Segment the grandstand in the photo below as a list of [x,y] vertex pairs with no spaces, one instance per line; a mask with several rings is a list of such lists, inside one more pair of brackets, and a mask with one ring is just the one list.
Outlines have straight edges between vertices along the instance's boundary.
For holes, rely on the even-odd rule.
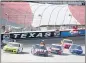
[[76,5],[85,5],[85,1],[84,3],[85,0],[1,0],[4,1],[24,1],[36,3],[37,3],[50,4],[63,4]]
[[[49,3],[45,4],[43,3],[27,2],[4,2],[0,5],[2,6],[2,11],[3,9],[2,14],[1,23],[0,25],[6,25],[4,26],[8,25],[16,27],[20,27],[24,28],[26,27],[31,30],[32,29],[33,29],[44,26],[46,27],[47,26],[54,26],[52,27],[63,25],[73,24],[74,25],[85,25],[85,21],[84,18],[85,14],[85,10],[84,6],[80,5],[81,6],[77,5],[73,5],[63,4],[58,5],[54,4],[47,4]],[[67,2],[66,0],[65,2]]]

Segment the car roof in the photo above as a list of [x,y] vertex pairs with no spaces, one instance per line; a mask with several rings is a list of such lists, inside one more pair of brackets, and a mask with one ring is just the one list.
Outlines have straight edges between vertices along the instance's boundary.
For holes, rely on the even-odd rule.
[[35,46],[41,46],[38,44],[34,44],[36,45],[32,45]]
[[35,44],[38,45],[40,44]]
[[21,43],[13,42],[7,42],[10,44],[19,44]]
[[78,46],[82,46],[77,44],[72,44],[72,47],[74,45]]
[[73,41],[70,39],[62,39],[64,40]]
[[36,45],[32,45],[35,46],[42,46],[39,44],[34,44]]
[[57,46],[62,46],[59,44],[51,44]]
[[71,39],[62,39],[65,40],[70,40],[73,41]]

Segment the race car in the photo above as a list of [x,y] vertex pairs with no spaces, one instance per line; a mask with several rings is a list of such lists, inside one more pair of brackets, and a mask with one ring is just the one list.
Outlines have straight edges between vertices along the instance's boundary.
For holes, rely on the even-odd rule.
[[62,45],[56,44],[52,44],[49,49],[49,52],[50,50],[52,54],[53,53],[61,55],[63,53],[63,49]]
[[9,38],[4,38],[1,42],[1,46],[3,49],[3,45],[4,46],[9,42],[16,42],[16,40]]
[[42,45],[38,44],[34,45],[33,44],[31,51],[32,54],[35,55],[39,55],[48,56],[48,51],[46,47]]
[[8,42],[10,43],[6,43],[8,44],[4,46],[3,49],[3,50],[7,52],[11,52],[17,54],[17,53],[21,53],[23,50],[22,44],[14,42]]
[[61,44],[65,49],[69,49],[69,48],[73,43],[73,41],[69,39],[63,39],[62,41],[61,39]]
[[83,53],[82,47],[79,45],[74,44],[72,45],[71,45],[69,49],[70,53],[74,54],[78,54],[79,55]]

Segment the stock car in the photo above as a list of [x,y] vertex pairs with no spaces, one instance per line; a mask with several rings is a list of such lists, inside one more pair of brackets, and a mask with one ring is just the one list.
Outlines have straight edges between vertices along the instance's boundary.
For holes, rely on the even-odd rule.
[[14,42],[8,42],[10,43],[6,43],[8,44],[4,46],[3,49],[5,52],[10,52],[15,54],[20,53],[23,51],[23,47],[22,44]]
[[73,41],[69,39],[63,39],[62,41],[61,39],[61,44],[65,49],[69,49],[69,48],[73,43]]
[[74,44],[72,45],[71,45],[69,49],[70,53],[74,54],[78,54],[79,55],[83,53],[82,47],[80,45]]
[[37,45],[33,45],[31,51],[32,54],[35,55],[39,55],[48,56],[48,51],[46,47],[44,46],[39,45],[41,44],[35,44]]
[[16,40],[12,39],[4,38],[1,42],[1,46],[3,49],[3,45],[4,46],[9,42],[16,42]]
[[49,49],[50,52],[53,53],[61,55],[63,52],[63,46],[58,44],[52,44]]

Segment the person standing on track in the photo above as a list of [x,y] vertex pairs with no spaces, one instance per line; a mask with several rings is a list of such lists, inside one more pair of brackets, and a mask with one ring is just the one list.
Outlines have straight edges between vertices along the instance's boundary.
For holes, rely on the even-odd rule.
[[78,27],[77,26],[73,26],[71,30],[70,31],[71,34],[78,35]]
[[44,40],[42,40],[40,44],[41,46],[45,46]]

